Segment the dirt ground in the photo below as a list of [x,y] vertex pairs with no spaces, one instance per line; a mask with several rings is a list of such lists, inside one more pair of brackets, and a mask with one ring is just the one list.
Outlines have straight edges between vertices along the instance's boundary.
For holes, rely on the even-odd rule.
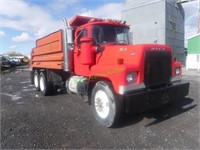
[[190,91],[188,97],[176,102],[173,106],[168,109],[160,110],[155,110],[143,113],[125,115],[121,123],[118,127],[112,129],[103,127],[97,123],[92,113],[91,107],[86,103],[77,95],[69,95],[65,93],[58,93],[57,95],[44,97],[34,89],[30,82],[28,69],[18,69],[8,73],[1,75],[1,90],[0,94],[1,98],[1,106],[0,110],[1,114],[1,149],[72,149],[76,148],[83,149],[112,149],[116,148],[121,149],[200,149],[200,140],[199,119],[200,113],[199,108],[200,92],[200,72],[183,70],[183,81],[190,81]]

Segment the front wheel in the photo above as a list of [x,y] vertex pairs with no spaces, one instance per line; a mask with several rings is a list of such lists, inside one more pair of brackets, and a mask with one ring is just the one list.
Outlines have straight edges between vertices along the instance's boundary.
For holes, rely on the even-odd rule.
[[113,127],[119,121],[121,113],[122,104],[121,102],[122,100],[117,97],[113,91],[111,85],[108,83],[100,81],[101,82],[97,82],[92,92],[91,101],[92,99],[92,105],[96,120],[101,124],[104,126],[109,127]]

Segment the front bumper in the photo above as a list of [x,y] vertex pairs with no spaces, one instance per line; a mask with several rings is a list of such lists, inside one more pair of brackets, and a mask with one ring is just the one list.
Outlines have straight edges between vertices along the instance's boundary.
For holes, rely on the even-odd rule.
[[139,92],[129,93],[123,95],[125,104],[125,112],[129,113],[130,112],[141,112],[155,108],[168,104],[185,97],[189,92],[189,83],[185,82],[176,82],[178,83],[173,83],[173,85],[152,90],[144,90]]

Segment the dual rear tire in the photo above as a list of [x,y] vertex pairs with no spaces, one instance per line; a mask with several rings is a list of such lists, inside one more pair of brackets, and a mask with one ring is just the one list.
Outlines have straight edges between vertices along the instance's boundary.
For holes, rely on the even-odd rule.
[[34,78],[33,76],[34,81],[34,85],[37,91],[41,91],[43,95],[50,95],[51,91],[52,93],[53,85],[48,81],[46,72],[42,72],[38,73],[40,72],[36,70],[34,73]]
[[37,91],[40,91],[39,78],[39,72],[37,71],[35,71],[33,75],[34,77],[33,76],[34,81],[34,85]]

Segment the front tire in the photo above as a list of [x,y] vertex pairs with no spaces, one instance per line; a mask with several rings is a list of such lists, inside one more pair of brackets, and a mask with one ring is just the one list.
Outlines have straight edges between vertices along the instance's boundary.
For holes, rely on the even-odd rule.
[[91,98],[92,102],[92,105],[95,117],[97,121],[101,124],[106,127],[113,127],[119,121],[122,111],[122,101],[119,97],[118,98],[114,92],[113,93],[112,87],[109,83],[100,81],[101,82],[97,82],[92,92]]

